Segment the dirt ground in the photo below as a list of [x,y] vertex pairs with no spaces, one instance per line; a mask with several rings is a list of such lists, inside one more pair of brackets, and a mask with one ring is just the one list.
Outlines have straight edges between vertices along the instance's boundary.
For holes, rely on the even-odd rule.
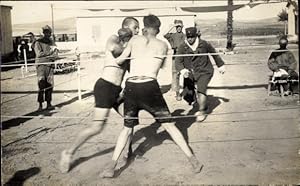
[[[226,73],[222,75],[215,71],[215,75],[209,85],[208,100],[210,113],[205,121],[199,123],[195,122],[193,117],[176,119],[176,124],[181,131],[199,160],[204,166],[201,173],[197,174],[193,173],[187,159],[162,128],[151,119],[141,119],[139,126],[135,128],[134,143],[134,156],[127,165],[119,168],[114,179],[101,179],[99,174],[110,160],[116,140],[122,128],[122,118],[112,110],[105,130],[99,135],[92,138],[76,152],[70,173],[60,174],[58,166],[61,151],[69,146],[78,132],[89,124],[93,113],[94,99],[91,91],[96,80],[101,73],[101,60],[83,62],[81,71],[82,101],[78,101],[77,94],[77,72],[55,75],[54,104],[57,108],[50,112],[45,111],[41,114],[35,112],[38,106],[36,101],[37,93],[36,77],[34,75],[34,68],[30,67],[26,78],[21,77],[20,69],[9,70],[1,73],[1,99],[2,133],[1,137],[2,151],[2,164],[1,182],[13,185],[20,183],[27,185],[156,185],[240,184],[300,184],[300,164],[299,153],[300,145],[299,122],[299,96],[295,95],[282,98],[278,96],[268,96],[266,91],[268,70],[266,62],[271,50],[278,46],[265,47],[248,49],[236,48],[237,54],[222,56],[226,63]],[[175,101],[174,91],[168,91],[164,96],[173,115],[192,115],[195,111],[184,101]],[[150,117],[146,112],[141,112],[140,117]],[[298,45],[290,45],[290,49],[298,49]],[[297,60],[299,58],[297,50],[293,50]]]

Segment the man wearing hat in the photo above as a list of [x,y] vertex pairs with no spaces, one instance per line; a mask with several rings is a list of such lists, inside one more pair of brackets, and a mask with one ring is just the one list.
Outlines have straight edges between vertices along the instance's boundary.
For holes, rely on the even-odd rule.
[[[169,30],[164,36],[169,42],[174,52],[173,54],[176,54],[179,46],[183,43],[184,43],[185,38],[185,34],[182,32],[183,24],[182,20],[174,20],[174,23]],[[175,84],[173,85],[175,86],[174,88],[176,92],[176,98],[179,102],[181,100],[181,96],[179,94],[179,73],[176,71],[175,66],[174,64],[172,68],[173,72],[173,79]],[[176,32],[174,33],[170,33],[170,32],[174,27],[176,28]],[[173,63],[175,63],[175,61],[173,58]]]
[[[207,88],[208,84],[213,76],[214,70],[213,66],[210,60],[208,55],[204,55],[200,56],[194,56],[176,57],[175,62],[176,66],[176,70],[180,72],[189,72],[192,76],[195,82],[197,89],[197,100],[199,111],[195,114],[199,116],[197,117],[197,121],[202,121],[206,118],[207,110]],[[178,49],[177,54],[191,54],[212,53],[216,53],[216,51],[211,44],[204,40],[200,39],[200,36],[196,27],[190,27],[186,29],[186,39],[184,43],[180,45]],[[224,61],[217,55],[212,55],[219,70],[219,72],[223,74],[225,72],[224,65]]]
[[37,71],[38,85],[39,89],[38,94],[38,98],[39,106],[38,111],[42,111],[43,107],[43,102],[46,101],[47,105],[46,109],[49,110],[55,108],[51,105],[53,88],[54,84],[54,64],[39,64],[41,63],[45,63],[54,62],[55,60],[58,56],[58,50],[56,47],[55,43],[51,38],[51,36],[52,30],[50,26],[46,25],[46,26],[42,27],[43,34],[44,36],[36,41],[34,45],[34,50],[36,55]]

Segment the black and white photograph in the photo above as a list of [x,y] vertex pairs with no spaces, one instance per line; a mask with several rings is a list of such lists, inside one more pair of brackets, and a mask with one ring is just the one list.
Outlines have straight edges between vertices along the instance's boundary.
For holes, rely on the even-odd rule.
[[299,86],[299,24],[297,0],[139,0],[127,1],[123,0],[95,1],[0,1],[1,85],[1,186],[58,185],[157,186],[240,185],[300,185],[300,109]]

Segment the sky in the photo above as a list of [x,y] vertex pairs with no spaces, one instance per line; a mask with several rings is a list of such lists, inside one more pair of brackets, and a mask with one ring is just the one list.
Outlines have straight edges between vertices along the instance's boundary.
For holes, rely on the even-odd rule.
[[[1,5],[6,5],[14,7],[11,12],[12,20],[12,24],[32,23],[33,22],[47,21],[51,20],[51,3],[53,6],[54,21],[55,20],[73,17],[92,15],[96,13],[86,10],[81,9],[96,8],[112,8],[118,7],[123,8],[144,6],[149,7],[153,7],[155,8],[164,6],[187,5],[212,6],[223,5],[227,5],[227,0],[222,1],[151,1],[153,2],[145,1],[105,1],[107,2],[99,1],[0,1]],[[271,18],[276,17],[281,10],[286,8],[286,2],[280,3],[264,4],[250,8],[245,7],[238,10],[234,11],[233,15],[235,20],[255,20]],[[202,13],[196,15],[202,19],[226,19],[228,13],[224,12],[220,12],[216,13]],[[242,1],[234,1],[234,4],[246,4],[250,1],[244,0]]]

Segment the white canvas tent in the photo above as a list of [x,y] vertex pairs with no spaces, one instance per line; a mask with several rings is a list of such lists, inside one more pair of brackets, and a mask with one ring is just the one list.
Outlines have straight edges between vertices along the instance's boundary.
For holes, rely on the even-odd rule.
[[[163,33],[167,32],[167,31],[173,23],[175,19],[180,19],[184,22],[184,27],[194,26],[194,14],[187,14],[177,13],[169,10],[163,11],[162,10],[158,11],[144,10],[133,12],[124,13],[117,10],[113,11],[104,11],[97,15],[89,16],[77,17],[77,38],[78,44],[80,51],[103,51],[104,49],[106,40],[113,34],[117,34],[118,28],[120,30],[123,19],[128,16],[132,16],[139,20],[140,26],[140,33],[143,26],[143,16],[153,13],[159,17],[161,21],[161,31],[158,36],[158,37],[162,38]],[[168,15],[165,14],[168,13]]]

